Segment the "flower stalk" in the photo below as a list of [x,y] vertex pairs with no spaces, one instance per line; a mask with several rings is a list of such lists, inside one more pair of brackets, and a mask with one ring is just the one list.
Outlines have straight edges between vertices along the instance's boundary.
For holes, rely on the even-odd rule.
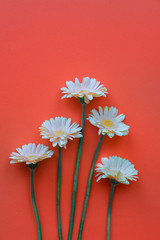
[[105,135],[101,135],[100,139],[97,145],[93,158],[91,166],[89,175],[88,180],[87,187],[86,191],[85,198],[83,206],[82,214],[80,224],[78,238],[78,240],[81,240],[83,228],[86,212],[88,204],[89,197],[90,193],[91,186],[93,175],[94,170],[97,158],[100,148],[100,147]]
[[113,195],[115,187],[118,183],[117,182],[113,180],[114,181],[110,180],[111,184],[111,188],[109,202],[107,216],[107,238],[105,239],[110,240],[110,235],[111,221],[111,213],[112,209]]
[[34,173],[36,168],[38,164],[38,163],[36,164],[30,164],[28,165],[31,171],[31,195],[33,208],[36,220],[37,226],[38,236],[38,240],[41,240],[42,239],[41,232],[41,226],[38,212],[35,199],[34,184]]
[[61,147],[58,147],[58,169],[57,184],[57,218],[58,232],[59,240],[62,240],[62,234],[61,221],[60,206],[60,198],[61,182]]
[[[79,143],[77,157],[75,169],[74,176],[73,188],[72,197],[71,212],[70,217],[70,221],[68,235],[68,240],[70,240],[72,239],[73,227],[74,223],[75,209],[76,202],[77,190],[78,179],[80,163],[81,155],[82,151],[83,139],[83,135],[82,138],[79,139]],[[85,101],[80,100],[80,101],[82,105],[82,119],[81,126],[82,130],[82,136],[84,133],[85,117],[86,103],[83,102]]]

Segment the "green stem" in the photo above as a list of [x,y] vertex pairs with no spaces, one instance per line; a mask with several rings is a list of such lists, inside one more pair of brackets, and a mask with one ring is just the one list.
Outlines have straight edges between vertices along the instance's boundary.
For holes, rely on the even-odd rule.
[[[77,193],[78,176],[79,172],[80,162],[82,149],[83,141],[83,137],[79,139],[79,143],[77,156],[75,169],[74,178],[73,186],[72,199],[71,212],[70,216],[70,220],[68,236],[68,240],[71,240],[72,238],[73,228],[75,212],[76,199]],[[82,130],[82,136],[84,133],[85,115],[86,103],[82,103],[83,112],[82,113],[82,120],[81,124]]]
[[35,216],[37,225],[38,236],[38,240],[41,240],[42,239],[41,232],[41,226],[38,212],[35,199],[34,186],[34,174],[35,168],[38,166],[34,166],[32,163],[33,166],[32,167],[30,163],[30,166],[29,166],[31,170],[31,191],[32,203]]
[[112,183],[112,185],[110,195],[108,208],[107,219],[107,240],[110,240],[110,231],[111,221],[111,217],[112,203],[113,197],[114,189],[116,185],[117,184]]
[[86,212],[89,198],[91,186],[93,174],[97,158],[101,144],[103,139],[105,135],[103,135],[101,136],[95,151],[92,162],[89,175],[88,180],[86,192],[85,196],[85,200],[84,201],[82,213],[80,225],[79,229],[78,240],[81,240],[83,228]]
[[58,157],[58,169],[57,184],[57,218],[58,232],[59,240],[62,240],[62,235],[61,222],[60,207],[60,198],[61,182],[61,147],[59,147],[58,150],[59,150]]

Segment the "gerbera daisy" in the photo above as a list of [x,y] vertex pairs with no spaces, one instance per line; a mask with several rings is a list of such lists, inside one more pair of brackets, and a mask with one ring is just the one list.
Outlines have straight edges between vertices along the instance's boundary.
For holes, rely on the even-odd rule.
[[117,108],[111,107],[110,108],[106,106],[104,109],[101,107],[99,107],[99,111],[98,111],[94,109],[90,112],[93,114],[90,114],[88,119],[92,125],[93,125],[99,128],[98,134],[102,134],[103,135],[107,134],[111,139],[115,134],[119,136],[124,136],[128,134],[130,132],[128,131],[130,127],[122,122],[125,118],[125,115],[121,114],[117,116],[118,112]]
[[52,142],[52,146],[54,147],[58,144],[58,151],[59,149],[58,156],[58,166],[57,185],[57,217],[58,233],[59,239],[62,239],[62,235],[61,218],[60,203],[61,183],[61,149],[62,147],[66,148],[66,145],[69,139],[77,138],[81,138],[82,136],[82,128],[76,123],[71,124],[71,118],[68,119],[64,117],[56,117],[55,119],[51,118],[50,120],[46,120],[42,125],[40,128],[41,133],[42,137],[48,139]]
[[82,137],[81,128],[80,126],[79,128],[79,124],[75,123],[74,122],[71,126],[71,118],[68,119],[64,117],[56,117],[55,119],[51,118],[50,120],[46,120],[42,125],[42,127],[40,127],[42,138],[48,139],[52,142],[52,146],[54,147],[58,144],[61,148],[62,147],[66,148],[66,145],[68,141],[68,139],[72,140],[74,138],[78,138]]
[[105,157],[101,159],[103,164],[99,163],[95,166],[97,166],[96,171],[98,172],[97,177],[98,175],[97,181],[98,181],[103,178],[110,178],[111,188],[108,206],[107,221],[107,232],[106,239],[109,240],[110,240],[111,219],[112,204],[114,191],[115,187],[118,183],[129,184],[129,180],[134,180],[135,182],[137,177],[138,179],[138,171],[135,169],[133,164],[132,164],[127,160],[120,157],[114,156],[107,158]]
[[103,178],[107,178],[115,180],[117,182],[119,182],[125,184],[129,184],[129,181],[127,180],[132,180],[136,181],[137,176],[138,172],[134,167],[134,165],[132,164],[127,160],[120,157],[114,156],[107,158],[105,157],[101,159],[103,163],[99,163],[95,166],[97,166],[96,171],[99,173],[95,176],[98,176],[97,181],[98,181]]
[[84,78],[83,79],[81,84],[78,79],[79,78],[75,78],[75,83],[71,81],[67,81],[66,84],[67,87],[65,87],[61,88],[62,92],[62,93],[66,94],[61,98],[69,98],[74,97],[82,99],[84,99],[84,102],[87,103],[93,99],[93,97],[98,97],[102,96],[106,97],[107,89],[101,84],[93,78],[86,77]]
[[12,164],[13,163],[26,162],[26,164],[36,164],[36,163],[41,161],[47,158],[49,158],[53,155],[53,151],[49,150],[48,152],[49,147],[46,146],[42,144],[38,144],[37,147],[34,143],[30,143],[27,145],[23,145],[22,148],[16,148],[17,152],[12,152],[12,155],[11,153],[10,158],[13,159],[9,162]]
[[12,152],[12,155],[11,153],[10,158],[13,159],[9,162],[12,164],[13,163],[25,162],[30,169],[31,173],[31,190],[32,204],[34,212],[37,225],[38,240],[40,240],[42,239],[41,234],[41,225],[40,221],[37,207],[35,198],[34,187],[34,174],[35,170],[37,167],[39,162],[47,158],[49,158],[53,155],[53,151],[50,150],[48,151],[49,148],[46,146],[42,144],[38,144],[37,147],[34,143],[30,143],[27,145],[23,145],[22,148],[17,148],[17,152]]

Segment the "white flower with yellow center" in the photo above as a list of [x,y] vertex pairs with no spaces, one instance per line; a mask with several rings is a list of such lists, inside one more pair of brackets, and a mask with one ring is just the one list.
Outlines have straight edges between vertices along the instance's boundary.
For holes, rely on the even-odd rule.
[[48,152],[49,147],[46,146],[42,144],[38,144],[37,146],[33,143],[31,143],[27,145],[23,145],[22,148],[16,148],[17,152],[12,152],[12,155],[11,153],[10,158],[13,159],[9,162],[12,164],[13,163],[26,162],[26,164],[36,164],[36,163],[41,161],[47,158],[49,158],[53,155],[53,151],[49,150]]
[[130,127],[122,122],[125,118],[125,115],[121,114],[117,116],[118,112],[118,111],[116,108],[112,107],[108,108],[107,106],[103,108],[101,107],[99,107],[99,111],[98,111],[94,109],[90,112],[93,114],[90,114],[88,119],[92,125],[93,125],[99,128],[98,134],[106,135],[104,134],[107,134],[111,139],[114,135],[123,136],[124,136],[128,134],[130,132],[128,131]]
[[89,103],[93,98],[94,97],[98,97],[102,96],[106,97],[107,89],[101,84],[93,78],[86,77],[84,78],[83,79],[81,84],[78,79],[79,78],[75,78],[75,83],[71,81],[67,81],[66,84],[67,87],[65,87],[61,88],[62,92],[62,93],[66,94],[61,98],[69,98],[74,97],[79,98],[83,98],[85,103]]
[[107,158],[105,157],[101,159],[103,164],[99,163],[95,166],[97,166],[96,171],[99,173],[95,176],[98,176],[97,181],[98,181],[103,178],[107,178],[115,180],[117,182],[119,182],[125,184],[129,184],[129,181],[127,180],[132,180],[136,181],[136,178],[138,178],[138,171],[135,169],[133,164],[127,160],[120,157],[114,156]]
[[49,139],[51,143],[52,141],[52,145],[54,148],[57,144],[61,147],[67,148],[66,147],[66,145],[68,141],[68,139],[72,140],[74,138],[78,138],[82,137],[81,128],[80,126],[79,128],[79,124],[75,123],[74,122],[71,126],[71,118],[68,119],[64,117],[56,117],[55,119],[51,118],[50,120],[46,120],[42,125],[42,127],[40,127],[42,138]]

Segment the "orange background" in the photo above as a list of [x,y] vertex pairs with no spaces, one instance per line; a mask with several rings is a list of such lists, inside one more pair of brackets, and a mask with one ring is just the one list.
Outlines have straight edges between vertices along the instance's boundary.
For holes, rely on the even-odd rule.
[[[73,80],[77,76],[81,81],[84,76],[94,77],[106,86],[109,93],[107,97],[94,99],[87,107],[87,117],[91,109],[105,105],[118,107],[120,113],[124,113],[126,117],[125,123],[131,126],[130,132],[128,136],[110,139],[106,136],[99,153],[98,162],[102,156],[117,155],[129,159],[139,171],[139,182],[132,182],[129,186],[119,185],[116,189],[113,204],[111,235],[111,239],[128,240],[158,240],[160,235],[160,159],[159,155],[160,141],[159,129],[160,119],[160,48],[160,2],[156,0],[67,0],[6,0],[1,2],[0,14],[1,18],[1,29],[0,33],[1,53],[0,65],[1,71],[1,100],[0,108],[1,142],[0,187],[1,191],[0,204],[0,239],[6,240],[11,239],[22,240],[37,239],[37,230],[32,208],[30,192],[30,171],[24,164],[10,165],[9,160],[10,153],[23,145],[30,142],[41,143],[51,146],[48,140],[42,140],[38,129],[45,120],[59,116],[71,117],[73,121],[81,122],[81,107],[76,99],[69,99],[61,100],[61,94],[60,87],[64,87],[67,80]],[[44,240],[58,239],[56,216],[57,149],[56,147],[54,157],[41,163],[35,173],[35,186],[36,198],[42,226],[42,236]],[[103,240],[106,236],[106,218],[110,187],[107,180],[96,183],[94,174],[89,204],[87,212],[83,235],[83,240]],[[83,152],[81,160],[73,240],[77,239],[78,230],[87,180],[93,154],[99,138],[98,129],[86,121]],[[67,149],[62,151],[62,186],[61,197],[62,227],[64,239],[67,239],[67,235],[69,223],[73,177],[78,143],[77,139],[68,143]]]

